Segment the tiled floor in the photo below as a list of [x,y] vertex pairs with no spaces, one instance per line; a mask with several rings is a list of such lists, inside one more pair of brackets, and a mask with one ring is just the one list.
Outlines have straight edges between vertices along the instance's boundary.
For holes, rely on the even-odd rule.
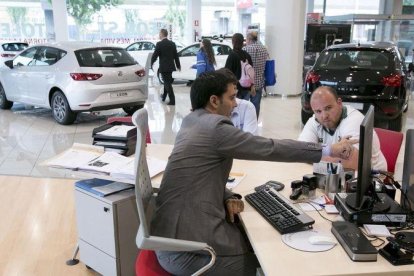
[[[70,147],[75,142],[91,144],[92,140],[92,129],[105,123],[107,118],[111,116],[122,116],[126,115],[120,109],[91,114],[80,114],[77,121],[72,126],[63,126],[56,123],[53,119],[50,110],[39,108],[32,108],[19,104],[15,104],[12,110],[0,110],[0,174],[7,175],[15,175],[53,177],[71,177],[71,174],[63,170],[51,169],[41,165],[43,161]],[[183,118],[190,112],[189,88],[184,84],[174,85],[177,106],[169,106],[160,101],[160,92],[163,88],[155,81],[150,87],[149,97],[146,106],[149,112],[149,124],[152,142],[157,143],[173,144]],[[290,138],[295,139],[301,131],[300,112],[300,97],[292,97],[268,96],[262,100],[261,114],[259,120],[259,134],[266,137],[279,138]],[[404,133],[406,128],[414,128],[414,101],[411,100],[408,112],[404,115]],[[399,155],[397,167],[397,179],[400,174],[403,153]]]

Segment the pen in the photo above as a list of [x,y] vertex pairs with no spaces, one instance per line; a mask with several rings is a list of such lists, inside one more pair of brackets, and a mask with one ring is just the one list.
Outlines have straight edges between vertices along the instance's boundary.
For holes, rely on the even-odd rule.
[[337,166],[332,163],[330,163],[331,169],[332,174],[336,174],[337,172]]
[[331,172],[330,163],[326,163],[327,167],[327,173],[330,174],[331,174]]

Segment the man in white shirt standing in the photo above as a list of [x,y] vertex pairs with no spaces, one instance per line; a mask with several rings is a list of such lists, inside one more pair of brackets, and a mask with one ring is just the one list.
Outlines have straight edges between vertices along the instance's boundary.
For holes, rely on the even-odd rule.
[[[316,142],[329,145],[350,137],[353,139],[359,139],[360,125],[364,118],[362,113],[350,106],[344,105],[333,88],[326,86],[320,86],[312,94],[310,104],[314,114],[307,122],[298,139],[301,141]],[[378,137],[374,130],[372,145],[372,165],[373,169],[387,171],[387,166],[386,160],[381,151]],[[358,167],[358,151],[354,150],[350,159],[341,161],[344,167],[356,170]],[[331,162],[338,162],[340,159],[333,159],[329,157],[321,160]],[[359,144],[354,145],[358,150]]]
[[245,132],[249,132],[253,134],[253,135],[257,135],[258,127],[256,112],[254,105],[249,101],[237,98],[236,100],[237,106],[233,110],[231,116],[231,120],[234,126],[244,131]]

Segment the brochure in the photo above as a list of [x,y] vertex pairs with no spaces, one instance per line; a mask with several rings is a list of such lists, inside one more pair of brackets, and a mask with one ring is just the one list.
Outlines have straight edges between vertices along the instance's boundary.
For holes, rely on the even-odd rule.
[[90,179],[80,180],[75,183],[75,186],[102,197],[119,192],[120,191],[126,190],[134,188],[134,185],[125,183],[108,180],[93,178],[94,179]]

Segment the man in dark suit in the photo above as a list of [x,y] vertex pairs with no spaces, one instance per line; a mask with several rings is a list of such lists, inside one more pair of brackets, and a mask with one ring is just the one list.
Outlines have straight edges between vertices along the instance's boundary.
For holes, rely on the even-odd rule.
[[[203,274],[216,276],[227,275],[256,275],[256,269],[259,264],[254,254],[248,250],[248,245],[236,219],[238,213],[242,212],[244,207],[241,196],[225,188],[234,158],[240,159],[288,162],[319,162],[323,155],[342,156],[347,159],[351,153],[353,140],[344,140],[328,147],[315,143],[308,143],[291,140],[277,140],[257,136],[234,127],[230,119],[233,108],[237,106],[236,99],[236,85],[238,81],[228,69],[221,69],[214,72],[203,73],[193,83],[190,94],[193,111],[184,118],[164,174],[156,201],[156,209],[151,225],[151,230],[155,236],[204,242],[212,246],[217,254],[216,262],[213,267]],[[210,261],[210,256],[201,252],[155,251],[162,268],[175,275],[190,275]]]
[[170,100],[168,105],[175,105],[175,97],[172,85],[173,81],[172,74],[173,71],[176,71],[176,69],[181,70],[181,67],[175,43],[167,39],[168,33],[167,29],[161,29],[159,35],[160,40],[156,45],[156,47],[151,59],[151,68],[159,56],[159,70],[162,76],[164,83],[164,92],[162,96],[162,101],[165,101],[167,94],[168,94]]

